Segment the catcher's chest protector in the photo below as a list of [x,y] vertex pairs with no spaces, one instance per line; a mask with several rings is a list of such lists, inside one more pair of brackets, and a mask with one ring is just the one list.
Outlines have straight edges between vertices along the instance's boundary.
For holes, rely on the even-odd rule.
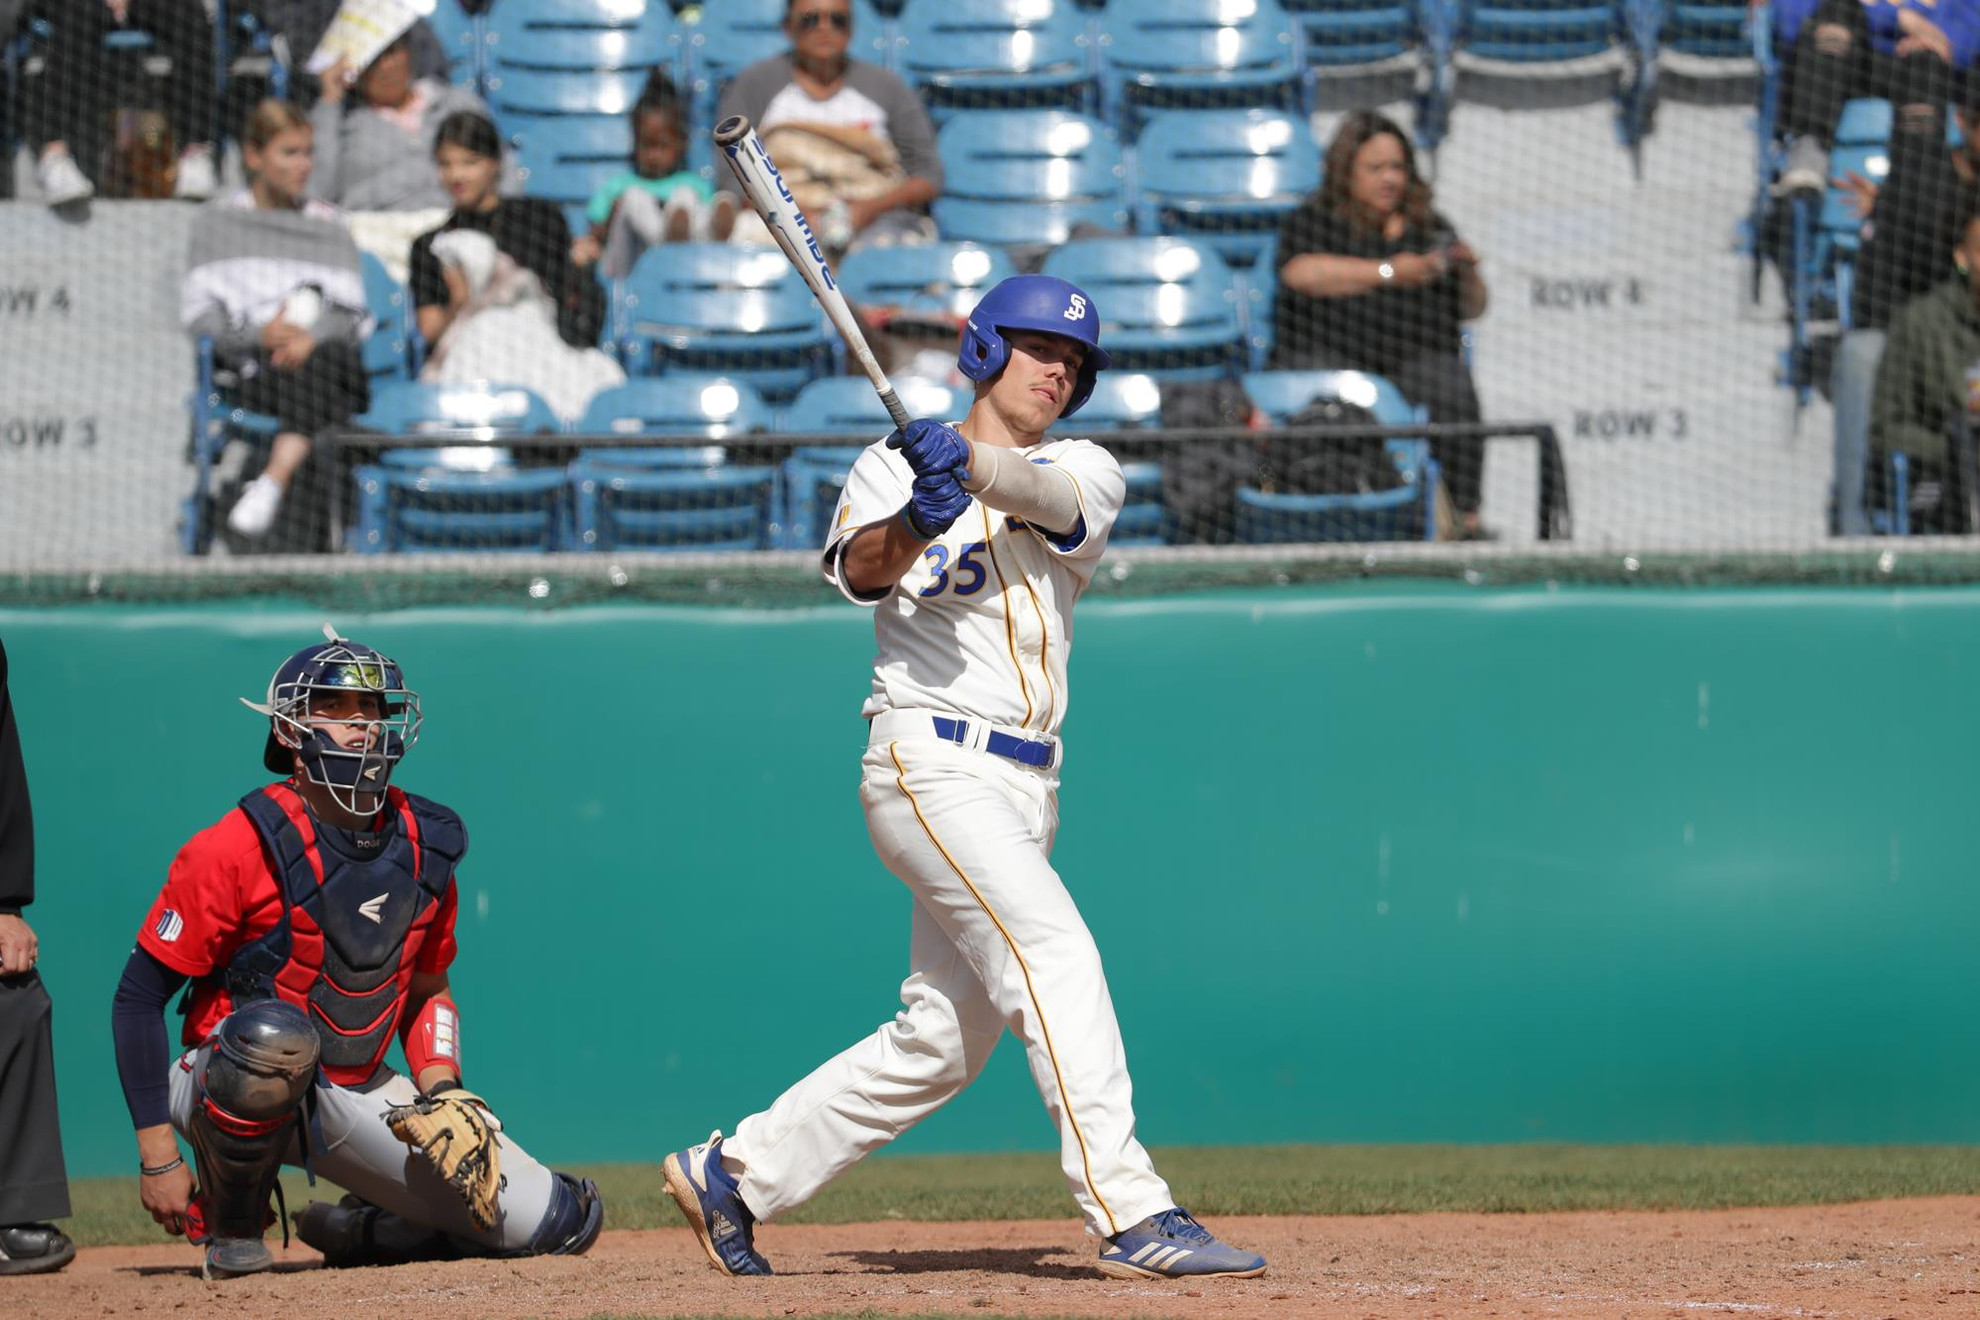
[[319,832],[294,790],[278,783],[244,797],[240,804],[260,836],[283,896],[284,912],[271,931],[244,946],[228,964],[225,983],[236,1004],[276,996],[303,1009],[319,1030],[323,1071],[335,1084],[358,1085],[371,1077],[383,1061],[401,1013],[414,962],[467,844],[460,819],[443,805],[389,788],[387,809],[398,813],[398,828],[368,856],[334,831]]

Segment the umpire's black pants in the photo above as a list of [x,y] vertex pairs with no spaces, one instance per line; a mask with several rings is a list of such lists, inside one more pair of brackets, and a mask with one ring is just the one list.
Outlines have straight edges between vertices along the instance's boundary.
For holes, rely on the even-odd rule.
[[16,976],[0,976],[0,1227],[67,1218],[71,1213],[65,1166],[61,1149],[55,1082],[51,1001],[38,973],[32,971]]

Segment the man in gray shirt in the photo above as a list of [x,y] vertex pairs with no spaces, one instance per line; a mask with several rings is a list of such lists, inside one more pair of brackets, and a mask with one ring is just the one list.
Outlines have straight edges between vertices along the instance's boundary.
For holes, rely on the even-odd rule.
[[[906,177],[879,195],[845,199],[824,216],[812,216],[823,238],[836,249],[934,237],[926,207],[942,192],[943,176],[931,120],[915,93],[901,79],[876,64],[849,57],[853,20],[850,0],[787,0],[785,30],[791,49],[743,68],[722,93],[716,119],[745,114],[761,133],[787,122],[865,131],[893,145]],[[724,177],[720,186],[735,193],[734,179]]]

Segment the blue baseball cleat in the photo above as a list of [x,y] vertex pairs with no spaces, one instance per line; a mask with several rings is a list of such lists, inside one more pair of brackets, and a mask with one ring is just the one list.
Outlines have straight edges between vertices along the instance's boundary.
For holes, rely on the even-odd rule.
[[1109,1239],[1098,1260],[1099,1272],[1117,1278],[1156,1278],[1255,1277],[1263,1274],[1267,1265],[1263,1257],[1222,1243],[1179,1206],[1146,1219]]
[[714,1267],[729,1275],[769,1275],[773,1272],[767,1260],[753,1248],[754,1216],[743,1201],[733,1178],[723,1169],[720,1156],[721,1131],[715,1131],[705,1143],[668,1155],[664,1167],[666,1189],[681,1209]]

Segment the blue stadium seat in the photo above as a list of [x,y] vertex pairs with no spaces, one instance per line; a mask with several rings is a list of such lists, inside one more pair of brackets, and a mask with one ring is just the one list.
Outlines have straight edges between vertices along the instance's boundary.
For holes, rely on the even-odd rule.
[[585,211],[590,198],[606,180],[629,169],[634,135],[628,115],[572,116],[521,120],[512,137],[526,195],[560,203],[575,235],[590,228]]
[[1620,18],[1615,0],[1462,0],[1462,48],[1469,58],[1525,65],[1545,65],[1604,56],[1614,50]]
[[636,69],[642,73],[657,66],[676,74],[680,48],[672,12],[664,0],[501,0],[487,14],[486,56],[491,70],[523,68],[585,72]]
[[697,436],[718,439],[770,429],[774,412],[755,389],[746,382],[717,375],[677,374],[651,378],[637,378],[595,394],[575,430],[592,434],[637,434],[661,436]]
[[633,374],[652,374],[680,369],[726,373],[747,381],[772,400],[789,398],[806,382],[827,372],[833,364],[835,343],[816,300],[780,250],[707,243],[662,244],[643,253],[618,297],[618,334],[622,359]]
[[944,238],[995,245],[1057,245],[1067,241],[1074,226],[1083,224],[1118,231],[1129,228],[1125,170],[1117,134],[1096,119],[1059,110],[980,111],[957,112],[940,130],[937,143],[945,174],[945,194],[933,203],[933,213]]
[[1097,376],[1092,394],[1074,417],[1053,428],[1055,432],[1068,435],[1135,428],[1155,428],[1161,425],[1161,385],[1154,377],[1138,372],[1111,370]]
[[450,80],[456,85],[479,90],[485,74],[485,34],[482,16],[468,14],[457,0],[436,0],[432,13],[425,15],[423,20],[434,34],[447,58]]
[[[809,382],[782,412],[781,431],[796,434],[840,433],[862,435],[869,441],[881,438],[894,430],[894,424],[869,381],[863,376],[834,376]],[[890,382],[910,416],[956,422],[968,412],[972,396],[941,382],[920,377],[898,376]]]
[[1158,461],[1124,461],[1121,466],[1125,484],[1125,496],[1123,506],[1116,518],[1108,542],[1110,549],[1164,544],[1168,542],[1166,509],[1163,501],[1163,469]]
[[442,383],[414,381],[384,382],[373,389],[370,408],[354,420],[356,424],[394,435],[438,434],[485,441],[503,434],[559,433],[565,429],[555,413],[539,396],[524,387],[484,382]]
[[1435,540],[1432,486],[1413,484],[1373,493],[1302,495],[1266,492],[1246,485],[1237,489],[1236,540],[1250,544],[1334,542],[1405,542]]
[[[636,102],[647,81],[646,69],[605,70],[590,72],[503,68],[490,71],[487,97],[501,127],[515,135],[527,132],[527,120],[562,119],[572,116],[624,117]],[[559,125],[545,126],[554,131]]]
[[637,471],[599,468],[586,458],[572,464],[571,480],[576,502],[576,547],[583,551],[738,551],[770,548],[778,472],[774,468],[734,467]]
[[192,423],[189,450],[195,468],[193,488],[181,505],[180,542],[184,554],[203,554],[209,551],[215,528],[211,486],[215,464],[230,441],[239,440],[256,447],[270,444],[280,427],[275,416],[251,412],[237,405],[216,375],[211,339],[202,336],[195,344],[196,381],[189,408]]
[[1102,19],[1100,50],[1103,93],[1111,115],[1124,134],[1134,135],[1142,116],[1150,109],[1270,106],[1301,114],[1309,110],[1309,80],[1296,24],[1277,0],[1162,0],[1158,3],[1114,7]]
[[[1407,484],[1390,491],[1358,495],[1284,495],[1241,489],[1237,537],[1242,541],[1434,540],[1434,494],[1437,472],[1427,441],[1405,437],[1385,440],[1383,448]],[[1275,424],[1282,424],[1319,399],[1337,399],[1367,409],[1377,423],[1398,426],[1427,420],[1427,410],[1408,401],[1391,381],[1372,373],[1344,370],[1286,370],[1248,372],[1240,380],[1251,402]]]
[[1752,57],[1752,42],[1747,26],[1751,7],[1744,3],[1687,3],[1682,0],[1667,4],[1654,0],[1658,7],[1666,10],[1662,31],[1661,49],[1698,59],[1748,63]]
[[937,124],[961,108],[1056,107],[1085,112],[1098,110],[1098,83],[1085,20],[1067,0],[939,0],[907,6],[897,24],[893,55],[896,70],[919,94]]
[[408,379],[412,367],[410,303],[405,288],[394,279],[379,260],[368,251],[360,255],[366,299],[375,322],[374,329],[361,346],[362,361],[374,385],[384,381]]
[[499,552],[508,553],[549,553],[567,548],[569,543],[569,486],[564,469],[470,473],[404,470],[380,465],[360,467],[355,474],[358,490],[358,521],[349,543],[358,554]]
[[1390,66],[1400,67],[1417,61],[1416,45],[1418,38],[1416,0],[1281,0],[1303,31],[1306,62],[1317,68],[1363,71]]
[[857,305],[896,308],[911,316],[931,318],[964,317],[987,290],[1018,271],[1003,249],[960,242],[942,242],[925,245],[859,249],[847,256],[837,273],[839,285],[849,301]]
[[821,549],[833,512],[852,466],[865,446],[800,446],[782,466],[783,509],[779,519],[781,533],[778,544],[787,549]]
[[1320,152],[1305,118],[1267,110],[1164,110],[1150,115],[1137,147],[1139,192],[1138,231],[1192,237],[1215,248],[1227,261],[1249,265],[1275,239],[1279,221],[1320,184]]
[[1245,312],[1242,292],[1230,269],[1213,249],[1182,239],[1153,236],[1076,240],[1050,253],[1042,272],[1076,283],[1092,297],[1101,322],[1101,339],[1118,369],[1146,372],[1164,380],[1202,380],[1237,374],[1246,358]]

